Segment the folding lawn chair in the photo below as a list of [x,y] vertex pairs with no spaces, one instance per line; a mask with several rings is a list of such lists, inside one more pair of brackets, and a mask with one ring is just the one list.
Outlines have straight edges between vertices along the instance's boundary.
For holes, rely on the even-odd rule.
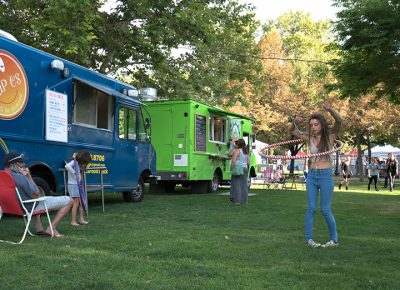
[[[16,242],[4,240],[0,240],[0,242],[4,242],[14,244],[21,244],[24,240],[28,232],[32,236],[36,236],[30,232],[29,227],[31,221],[33,216],[42,214],[46,213],[49,224],[51,230],[52,236],[54,235],[49,213],[47,207],[45,200],[46,200],[46,197],[42,197],[35,199],[33,199],[22,201],[20,195],[13,178],[9,172],[5,171],[0,171],[0,206],[4,214],[19,216],[24,218],[25,225],[25,229],[22,237],[20,241]],[[37,203],[43,201],[44,201],[45,209],[44,211],[40,211],[34,212],[34,209]],[[32,209],[30,213],[24,205],[29,203],[33,203]]]
[[280,169],[276,169],[278,170],[274,170],[273,174],[274,178],[275,188],[279,188],[278,185],[280,184],[283,186],[280,188],[285,189],[286,189],[286,180],[285,175],[284,175],[282,170]]
[[275,183],[273,171],[272,169],[265,169],[264,172],[263,181],[263,185],[265,189],[265,185],[269,190],[273,184],[276,188]]

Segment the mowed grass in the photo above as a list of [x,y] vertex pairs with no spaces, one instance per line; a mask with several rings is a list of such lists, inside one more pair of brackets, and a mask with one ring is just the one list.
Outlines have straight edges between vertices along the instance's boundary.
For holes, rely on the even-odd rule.
[[[230,203],[227,196],[220,194],[228,192],[229,188],[223,188],[216,194],[187,194],[182,191],[175,194],[163,195],[147,194],[141,204],[125,203],[120,194],[106,194],[106,212],[102,213],[100,194],[91,194],[89,202],[90,209],[88,219],[92,224],[76,228],[69,225],[70,216],[64,219],[58,229],[64,236],[59,239],[28,236],[21,246],[0,243],[0,289],[7,289],[400,289],[400,194],[400,189],[391,194],[386,190],[367,192],[365,184],[353,183],[349,191],[335,191],[333,210],[337,221],[340,244],[339,248],[323,249],[306,248],[304,241],[304,216],[306,207],[305,192],[303,186],[298,186],[299,190],[266,190],[261,187],[249,190],[256,196],[251,196],[247,206],[236,206]],[[22,218],[4,217],[0,222],[0,238],[16,239],[23,226]],[[329,238],[327,228],[322,216],[318,211],[314,227],[314,240],[325,243]]]

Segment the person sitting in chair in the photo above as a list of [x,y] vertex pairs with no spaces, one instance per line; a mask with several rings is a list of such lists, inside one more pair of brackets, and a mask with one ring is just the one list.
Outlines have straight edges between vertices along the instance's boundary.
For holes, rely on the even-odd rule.
[[[14,152],[5,155],[3,163],[6,171],[10,172],[14,180],[22,200],[27,200],[40,197],[40,190],[36,185],[30,173],[29,169],[25,167],[24,158],[23,154],[18,154]],[[65,215],[68,213],[72,205],[72,199],[68,196],[48,196],[45,202],[49,210],[59,210],[52,221],[52,225],[54,236],[56,238],[63,236],[55,229]],[[40,215],[35,215],[35,225],[36,233],[40,235],[46,235],[51,236],[51,230],[49,226],[44,232],[40,219]],[[35,206],[34,212],[46,210],[42,201]],[[28,211],[31,211],[33,204],[24,204]]]

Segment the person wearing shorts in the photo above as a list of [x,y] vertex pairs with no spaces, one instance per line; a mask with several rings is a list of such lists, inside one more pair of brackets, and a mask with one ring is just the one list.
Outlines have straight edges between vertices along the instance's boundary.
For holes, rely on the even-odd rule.
[[339,189],[340,190],[342,186],[345,186],[346,190],[348,190],[348,185],[349,187],[350,180],[349,180],[352,175],[352,172],[350,166],[350,160],[351,160],[349,156],[346,156],[344,160],[343,160],[341,164],[341,168],[342,172],[343,180],[339,185],[338,187]]
[[[7,154],[4,158],[4,168],[11,173],[19,192],[22,200],[27,200],[40,197],[40,191],[33,179],[28,168],[25,167],[24,159],[23,155],[12,152]],[[67,196],[48,196],[45,201],[37,204],[33,212],[38,212],[44,210],[45,208],[44,202],[46,203],[48,210],[58,210],[52,221],[53,236],[58,238],[62,236],[57,230],[56,228],[63,218],[69,211],[72,206],[72,199]],[[35,223],[36,233],[39,235],[52,235],[50,227],[44,230],[40,220],[40,215],[35,215]],[[31,212],[33,204],[26,204],[25,207]]]
[[[81,200],[80,191],[80,186],[82,190],[82,177],[81,170],[86,169],[91,161],[91,154],[86,150],[80,150],[72,159],[72,160],[65,165],[65,168],[68,173],[68,192],[73,201],[73,205],[71,211],[71,225],[74,226],[87,225],[89,222],[85,220],[84,215],[84,211],[83,204],[84,200]],[[79,209],[79,220],[77,223],[77,213]]]

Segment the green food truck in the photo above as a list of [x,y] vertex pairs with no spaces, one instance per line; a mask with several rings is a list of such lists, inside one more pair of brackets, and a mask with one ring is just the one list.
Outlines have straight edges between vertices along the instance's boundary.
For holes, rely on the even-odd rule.
[[252,119],[207,105],[203,103],[189,99],[181,100],[160,100],[155,97],[149,99],[141,98],[148,105],[146,109],[151,117],[151,139],[157,155],[156,162],[156,174],[159,179],[156,184],[150,184],[150,192],[173,192],[177,184],[181,184],[183,187],[190,188],[193,193],[215,192],[221,184],[229,184],[231,176],[230,171],[231,158],[228,154],[231,146],[230,142],[233,137],[243,138],[247,144],[251,155],[248,180],[249,187],[251,178],[256,176],[256,159],[252,151],[252,147],[255,137],[252,133]]

